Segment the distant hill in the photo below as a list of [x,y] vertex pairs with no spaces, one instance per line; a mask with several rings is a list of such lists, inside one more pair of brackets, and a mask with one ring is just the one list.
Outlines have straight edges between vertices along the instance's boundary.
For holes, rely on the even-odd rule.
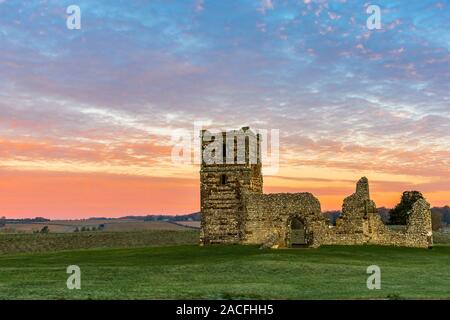
[[16,219],[0,218],[0,219],[2,223],[6,224],[6,223],[10,224],[25,223],[39,223],[48,222],[51,220],[41,217],[37,217],[35,218]]

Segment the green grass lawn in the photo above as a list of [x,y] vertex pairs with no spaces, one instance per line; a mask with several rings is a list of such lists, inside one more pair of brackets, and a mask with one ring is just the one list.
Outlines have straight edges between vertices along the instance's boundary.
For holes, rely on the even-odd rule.
[[[223,299],[314,299],[421,298],[450,298],[450,246],[437,246],[431,250],[371,246],[345,247],[325,247],[318,249],[263,250],[250,246],[227,246],[199,247],[194,245],[116,249],[95,249],[49,253],[32,253],[0,256],[0,299]],[[66,286],[66,268],[70,265],[81,266],[82,290],[68,290]],[[377,265],[381,268],[382,290],[368,290],[366,286],[366,268],[370,265]]]

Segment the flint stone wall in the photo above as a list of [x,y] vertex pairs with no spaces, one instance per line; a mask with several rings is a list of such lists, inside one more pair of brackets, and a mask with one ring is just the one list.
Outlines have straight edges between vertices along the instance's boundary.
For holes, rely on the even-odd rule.
[[[260,170],[258,165],[247,166],[235,165],[217,165],[203,168],[201,174],[201,209],[202,213],[201,220],[201,241],[205,244],[233,244],[241,242],[242,226],[243,222],[242,209],[242,192],[246,190],[258,193],[262,193],[262,177],[258,174]],[[226,183],[222,185],[221,180],[223,175],[225,175]]]
[[246,244],[262,244],[275,236],[278,240],[273,244],[278,247],[288,247],[289,243],[292,219],[297,218],[301,220],[305,226],[306,237],[308,244],[314,247],[319,246],[322,240],[321,237],[323,230],[327,228],[326,220],[321,213],[321,208],[320,203],[311,193],[291,193],[269,194],[261,194],[249,192],[243,194],[243,216],[244,218],[242,242]]

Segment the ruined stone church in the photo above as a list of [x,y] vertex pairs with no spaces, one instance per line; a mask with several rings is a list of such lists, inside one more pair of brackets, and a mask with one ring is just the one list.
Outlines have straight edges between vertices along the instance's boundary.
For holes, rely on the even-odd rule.
[[[201,232],[200,241],[201,245],[216,244],[246,244],[261,245],[273,248],[283,248],[299,246],[316,247],[323,245],[356,245],[369,244],[427,248],[432,246],[432,229],[430,205],[423,198],[415,202],[408,216],[408,224],[399,230],[393,230],[384,224],[370,196],[368,179],[364,177],[357,182],[355,193],[344,199],[342,212],[335,225],[331,225],[328,220],[322,213],[320,201],[310,193],[292,193],[264,194],[261,158],[261,137],[245,126],[240,130],[224,132],[214,135],[205,130],[201,131],[202,162],[200,174],[201,202]],[[215,158],[219,157],[225,161],[212,161],[205,159],[204,152],[213,143],[218,141],[218,136],[223,143],[223,148],[216,148],[211,152]],[[243,150],[243,154],[239,155],[239,150]]]

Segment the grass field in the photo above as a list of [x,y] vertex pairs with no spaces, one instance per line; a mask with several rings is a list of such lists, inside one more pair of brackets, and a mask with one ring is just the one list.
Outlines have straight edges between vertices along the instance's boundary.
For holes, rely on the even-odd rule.
[[[326,247],[314,249],[261,250],[255,247],[241,246],[200,247],[192,245],[114,249],[96,249],[50,253],[11,255],[0,256],[0,299],[371,299],[400,298],[437,299],[450,298],[450,279],[448,275],[450,263],[450,246],[440,245],[431,250],[368,246],[352,247]],[[381,268],[382,290],[368,290],[366,286],[366,267],[376,264]],[[81,267],[82,290],[67,290],[66,285],[68,265],[77,265]]]

